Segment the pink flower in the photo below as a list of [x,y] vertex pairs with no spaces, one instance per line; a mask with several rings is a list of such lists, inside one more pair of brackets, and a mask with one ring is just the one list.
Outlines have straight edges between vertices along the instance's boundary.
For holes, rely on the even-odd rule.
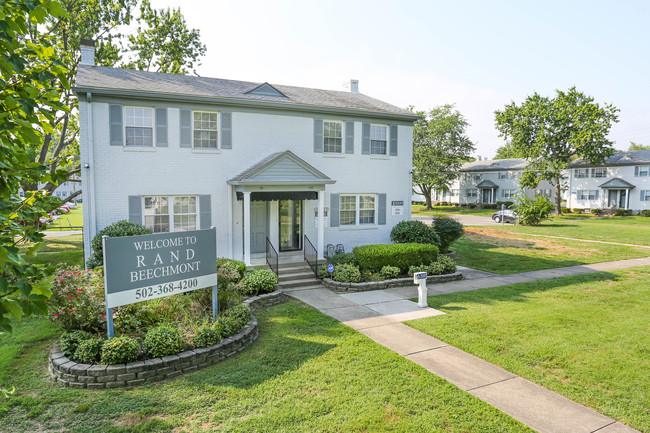
[[76,290],[79,292],[82,292],[82,289],[80,288]]
[[102,313],[101,318],[105,318],[105,315],[103,314]]
[[90,298],[93,298],[94,296],[95,295],[90,295]]
[[70,309],[70,311],[75,312],[77,311],[74,309]]
[[58,317],[58,313],[57,315],[56,313],[52,316],[57,317]]
[[69,295],[69,299],[73,299],[73,298],[72,294],[70,297]]

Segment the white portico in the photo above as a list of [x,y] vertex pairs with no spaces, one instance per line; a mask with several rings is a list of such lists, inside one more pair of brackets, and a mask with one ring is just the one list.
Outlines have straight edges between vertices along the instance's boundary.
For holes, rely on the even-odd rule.
[[312,239],[320,256],[324,249],[325,218],[317,218],[316,230],[306,224],[308,214],[317,202],[317,215],[325,215],[325,186],[336,182],[288,150],[272,154],[228,181],[237,200],[232,206],[243,206],[241,224],[243,243],[243,259],[247,264],[251,264],[251,255],[265,252],[267,241],[279,252],[299,251],[303,249],[303,239],[308,233],[316,235],[316,239]]

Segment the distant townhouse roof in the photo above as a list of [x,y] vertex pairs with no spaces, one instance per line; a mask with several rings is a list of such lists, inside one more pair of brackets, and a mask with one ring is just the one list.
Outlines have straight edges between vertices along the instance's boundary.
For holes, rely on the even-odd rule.
[[525,169],[528,163],[525,158],[513,158],[511,159],[486,160],[464,163],[460,170],[462,172],[473,172],[496,171],[519,170]]
[[414,121],[418,116],[409,111],[359,93],[318,89],[212,78],[150,72],[81,64],[78,68],[74,91],[78,93],[89,93],[169,100],[215,102],[226,105],[246,105],[256,107],[271,107],[290,110],[303,110],[346,113],[359,115],[363,111],[370,116]]
[[[650,164],[650,150],[639,150],[635,151],[620,151],[605,160],[604,164],[599,164],[595,166],[622,166],[627,165]],[[593,167],[581,158],[568,165],[571,168]]]

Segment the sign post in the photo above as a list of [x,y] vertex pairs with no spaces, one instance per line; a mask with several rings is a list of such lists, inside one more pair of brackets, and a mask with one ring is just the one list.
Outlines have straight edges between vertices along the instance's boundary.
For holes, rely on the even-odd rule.
[[112,308],[129,304],[191,291],[212,286],[213,304],[213,319],[216,315],[218,305],[217,290],[216,251],[216,228],[212,229],[147,235],[111,238],[106,236],[102,237],[104,258],[104,275],[106,302],[108,337],[113,337]]
[[427,288],[426,284],[427,280],[427,272],[415,272],[413,276],[414,278],[414,283],[418,285],[418,306],[422,308],[428,307],[427,296]]

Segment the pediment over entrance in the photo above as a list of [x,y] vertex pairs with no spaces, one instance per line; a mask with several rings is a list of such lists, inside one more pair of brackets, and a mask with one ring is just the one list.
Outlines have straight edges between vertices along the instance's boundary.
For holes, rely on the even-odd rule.
[[336,183],[336,182],[292,152],[287,150],[287,151],[275,153],[268,156],[228,181],[228,184],[235,185],[320,185]]

